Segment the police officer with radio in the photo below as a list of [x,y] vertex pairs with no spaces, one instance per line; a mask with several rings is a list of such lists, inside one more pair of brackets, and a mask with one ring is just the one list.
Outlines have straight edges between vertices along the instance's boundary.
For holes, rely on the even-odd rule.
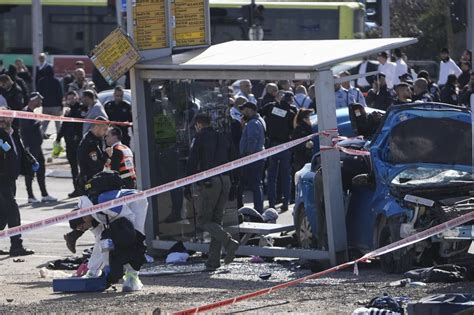
[[105,137],[106,143],[108,147],[105,150],[109,158],[106,164],[106,168],[119,173],[122,180],[122,188],[129,189],[136,189],[136,173],[134,163],[134,158],[131,149],[121,142],[123,138],[121,129],[114,127],[109,128]]
[[[293,122],[296,112],[296,107],[292,105],[294,100],[294,94],[290,91],[285,91],[282,98],[279,103],[275,102],[267,104],[262,110],[262,114],[265,120],[267,128],[267,136],[269,148],[289,141],[293,128]],[[287,211],[290,198],[291,186],[291,151],[287,150],[270,157],[267,172],[267,192],[270,208],[275,208],[278,177],[281,173],[282,197],[282,203],[281,211]]]
[[[231,180],[227,174],[220,174],[197,183],[195,186],[195,196],[192,196],[189,185],[185,190],[185,197],[190,201],[192,197],[197,211],[197,225],[211,235],[211,240],[209,250],[209,254],[206,266],[208,270],[214,270],[220,267],[221,249],[223,246],[226,251],[225,264],[231,263],[235,257],[235,253],[239,246],[239,242],[232,238],[230,234],[224,231],[222,227],[222,222],[224,210],[228,197],[231,185]],[[210,117],[204,113],[196,114],[195,121],[196,135],[192,142],[189,157],[186,168],[186,174],[190,175],[210,169],[228,162],[234,159],[236,155],[234,148],[229,139],[212,128],[210,122]]]
[[[35,172],[39,169],[39,164],[25,149],[16,130],[12,128],[13,118],[0,117],[0,211],[0,230],[4,230],[7,225],[11,228],[21,225],[20,212],[15,199],[16,191],[16,180],[20,174],[24,175],[32,170]],[[11,245],[9,251],[0,250],[0,255],[21,256],[34,254],[33,250],[25,248],[22,243],[21,235],[17,235],[10,238]]]
[[[108,125],[103,123],[93,124],[80,143],[78,150],[79,178],[79,187],[84,191],[84,185],[96,174],[103,170],[108,158],[108,156],[105,150],[104,137],[108,129]],[[64,239],[69,250],[74,253],[76,252],[75,248],[76,240],[84,233],[80,231],[75,230],[64,235]],[[101,121],[106,121],[106,117],[99,116],[94,120]]]

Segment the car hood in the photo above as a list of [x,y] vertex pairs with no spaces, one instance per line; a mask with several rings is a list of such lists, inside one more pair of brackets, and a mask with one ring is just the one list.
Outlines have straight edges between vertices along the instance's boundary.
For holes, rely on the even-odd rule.
[[417,168],[452,170],[472,173],[472,126],[470,110],[444,104],[434,103],[415,103],[406,105],[392,106],[384,118],[384,122],[369,147],[373,163],[381,177],[389,183],[402,172]]

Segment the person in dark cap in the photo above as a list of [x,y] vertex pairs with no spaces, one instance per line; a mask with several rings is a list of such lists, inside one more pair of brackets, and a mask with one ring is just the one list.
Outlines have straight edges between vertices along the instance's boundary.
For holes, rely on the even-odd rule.
[[431,94],[433,102],[439,102],[440,100],[440,90],[437,84],[430,79],[430,77],[429,73],[425,70],[422,70],[418,72],[417,77],[426,79],[428,83],[428,92]]
[[[104,123],[99,123],[95,124],[92,124],[89,130],[82,139],[79,145],[77,154],[79,167],[78,187],[83,191],[85,184],[96,174],[103,170],[108,158],[108,156],[105,150],[105,143],[104,138],[108,130],[108,125]],[[73,231],[64,235],[67,247],[72,253],[75,253],[75,245],[78,238],[83,234],[79,231]],[[94,119],[100,121],[105,121],[107,120],[104,116],[99,116]]]
[[[35,173],[42,196],[41,201],[35,198],[32,187],[34,176],[33,172],[26,174],[25,178],[25,182],[28,195],[28,202],[33,204],[41,202],[56,202],[58,199],[49,195],[46,188],[45,177],[45,161],[42,149],[43,135],[41,128],[41,122],[37,120],[27,119],[20,119],[20,134],[26,150],[33,155],[39,164],[39,170]],[[32,113],[38,108],[42,106],[43,96],[38,92],[32,92],[29,97],[29,101],[27,106],[22,110],[24,111]]]
[[393,90],[388,88],[386,83],[385,78],[386,77],[384,73],[379,73],[376,81],[374,81],[373,87],[368,93],[366,100],[367,106],[380,109],[385,110],[393,104],[394,94]]
[[398,105],[412,102],[411,97],[412,99],[412,94],[411,87],[408,83],[404,82],[398,83],[395,88],[396,98],[394,102],[394,105]]
[[[238,107],[240,108],[244,117],[245,123],[239,147],[241,156],[247,156],[261,151],[265,149],[265,140],[266,124],[264,120],[257,112],[257,105],[251,102],[247,102]],[[242,167],[242,180],[247,184],[246,186],[252,191],[254,207],[259,213],[263,213],[263,204],[262,177],[264,165],[264,160],[260,160]]]
[[[285,91],[280,102],[275,102],[269,103],[263,108],[261,112],[267,127],[267,133],[268,145],[271,147],[276,146],[289,141],[293,128],[293,121],[297,111],[296,107],[292,105],[294,102],[294,94],[290,91]],[[270,157],[267,172],[267,193],[270,207],[275,208],[277,197],[277,179],[281,177],[282,201],[281,211],[287,211],[290,199],[291,187],[291,150],[286,150]]]
[[413,84],[413,78],[411,74],[409,73],[405,73],[401,75],[397,78],[399,78],[399,82],[403,82],[407,83],[412,86]]
[[449,51],[447,48],[443,48],[440,53],[440,59],[441,57],[438,84],[439,85],[441,89],[447,83],[447,79],[450,74],[455,74],[456,78],[460,76],[462,72],[462,71],[457,65],[454,61],[454,60],[450,58]]

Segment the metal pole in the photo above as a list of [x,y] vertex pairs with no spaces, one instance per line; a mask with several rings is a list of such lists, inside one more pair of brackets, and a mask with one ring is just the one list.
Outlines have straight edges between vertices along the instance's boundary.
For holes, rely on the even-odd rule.
[[116,13],[117,25],[121,27],[122,27],[123,23],[122,18],[122,0],[115,0],[115,7]]
[[[347,243],[345,213],[340,162],[340,155],[337,149],[331,150],[321,150],[321,157],[323,188],[329,252],[330,261],[333,266],[337,264],[339,255],[337,254],[342,252],[345,257],[347,249]],[[316,72],[315,77],[315,90],[318,119],[318,131],[326,131],[332,129],[337,129],[336,111],[333,72],[330,69]],[[319,136],[320,145],[332,146],[332,137],[337,135],[337,131],[328,136]]]
[[390,0],[383,0],[381,1],[382,9],[382,36],[383,38],[387,38],[391,37],[390,30]]
[[468,5],[468,29],[466,33],[467,33],[467,47],[472,51],[474,51],[474,0],[469,0],[471,1],[467,1]]
[[32,18],[32,43],[33,65],[33,90],[36,90],[36,69],[38,65],[38,56],[43,50],[43,34],[42,15],[42,11],[41,0],[32,0],[31,14]]

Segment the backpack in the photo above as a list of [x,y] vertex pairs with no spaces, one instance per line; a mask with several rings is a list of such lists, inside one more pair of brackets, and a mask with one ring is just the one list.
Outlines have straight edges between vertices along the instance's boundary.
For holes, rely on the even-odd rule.
[[122,179],[117,171],[103,171],[96,174],[85,184],[85,188],[86,194],[90,197],[96,197],[102,193],[113,190],[120,190],[122,187]]

